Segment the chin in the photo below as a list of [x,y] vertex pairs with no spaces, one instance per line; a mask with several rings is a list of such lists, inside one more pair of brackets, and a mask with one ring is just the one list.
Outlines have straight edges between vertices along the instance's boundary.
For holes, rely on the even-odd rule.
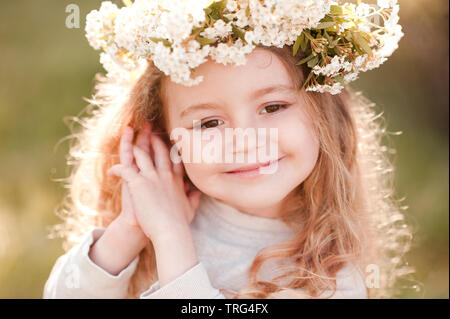
[[278,204],[289,194],[289,190],[285,190],[277,189],[273,187],[247,187],[241,186],[227,192],[222,192],[221,196],[216,196],[229,204],[237,206],[252,209],[265,208],[273,206]]

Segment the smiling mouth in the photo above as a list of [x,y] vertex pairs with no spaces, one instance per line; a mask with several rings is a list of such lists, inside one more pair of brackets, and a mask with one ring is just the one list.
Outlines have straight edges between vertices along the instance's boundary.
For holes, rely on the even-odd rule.
[[249,177],[253,177],[263,175],[260,170],[263,168],[266,168],[271,165],[277,164],[286,156],[283,156],[274,161],[269,161],[265,163],[262,163],[251,165],[244,167],[231,171],[225,172],[226,174],[234,176]]

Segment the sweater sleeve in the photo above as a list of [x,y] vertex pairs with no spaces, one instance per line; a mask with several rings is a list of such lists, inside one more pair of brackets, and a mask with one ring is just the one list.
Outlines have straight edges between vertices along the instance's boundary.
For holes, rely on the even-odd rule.
[[130,279],[136,269],[139,259],[139,255],[125,268],[118,275],[113,275],[108,272],[93,262],[88,255],[91,246],[104,232],[106,228],[98,227],[88,232],[77,245],[73,247],[65,254],[59,257],[52,269],[48,279],[44,286],[43,299],[121,299],[126,298]]
[[206,270],[201,261],[184,273],[162,287],[159,286],[159,281],[157,281],[151,285],[149,289],[143,292],[140,296],[141,299],[226,299],[224,295],[217,289],[212,286]]

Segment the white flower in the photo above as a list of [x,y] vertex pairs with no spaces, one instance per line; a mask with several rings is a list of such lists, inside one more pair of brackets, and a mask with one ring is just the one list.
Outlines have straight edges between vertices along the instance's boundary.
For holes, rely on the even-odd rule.
[[227,0],[227,4],[226,7],[229,12],[232,12],[237,10],[238,5],[238,1],[236,0]]
[[323,67],[315,66],[312,71],[317,75],[323,74],[322,75],[330,77],[337,74],[343,69],[343,70],[348,72],[352,69],[352,65],[349,61],[345,61],[346,56],[334,56],[330,62],[326,65]]
[[367,60],[368,56],[368,54],[363,54],[365,55],[361,55],[356,58],[353,63],[355,69],[357,69],[364,65]]
[[341,93],[341,92],[344,87],[338,82],[336,82],[333,86],[327,85],[321,85],[309,87],[306,88],[306,91],[317,91],[315,92],[323,93],[327,92],[333,95]]
[[363,3],[360,3],[356,8],[356,15],[359,17],[364,17],[369,15],[371,10],[371,6],[367,4]]
[[[274,45],[272,46],[282,47],[286,44],[292,44],[303,29],[314,27],[329,12],[331,4],[335,2],[328,0],[306,0],[302,1],[294,0],[286,0],[282,1],[270,0],[248,0],[250,12],[249,24],[254,31],[254,39],[255,43],[267,46]],[[241,10],[241,15],[245,15],[245,10]]]
[[226,24],[223,20],[218,20],[214,23],[213,27],[206,28],[203,32],[200,33],[201,36],[211,39],[218,38],[222,38],[226,37],[232,32],[232,28],[231,23]]
[[363,72],[377,68],[386,61],[387,61],[387,58],[385,57],[376,57],[372,59],[370,59],[366,62],[365,66],[360,68],[360,71]]
[[233,63],[236,65],[242,65],[246,64],[246,59],[245,55],[249,53],[253,50],[255,46],[250,44],[244,46],[242,39],[238,39],[234,45],[230,46],[224,43],[220,43],[217,47],[211,49],[211,56],[216,62],[221,63],[225,65],[229,63]]
[[102,52],[100,55],[100,62],[103,66],[107,73],[107,77],[113,78],[118,82],[124,85],[130,84],[138,78],[140,74],[144,72],[147,66],[147,59],[138,59],[135,63],[134,67],[130,70],[118,67],[115,61],[111,57],[111,56],[106,53]]
[[[246,55],[253,51],[256,45],[281,47],[293,44],[304,29],[314,28],[329,11],[331,5],[342,5],[332,0],[228,0],[222,14],[229,22],[219,19],[207,28],[205,13],[205,9],[218,0],[135,0],[132,5],[119,8],[110,1],[103,1],[99,10],[92,10],[86,17],[86,36],[93,49],[103,49],[100,59],[109,77],[116,77],[122,81],[130,83],[146,63],[147,59],[153,60],[154,65],[171,78],[174,82],[190,86],[198,84],[203,80],[202,75],[192,79],[190,71],[206,61],[209,56],[218,63],[241,65],[246,64]],[[396,0],[377,0],[378,7],[385,9],[392,9],[383,26],[378,27],[383,30],[371,38],[370,45],[374,54],[369,58],[367,54],[357,57],[354,61],[346,56],[334,56],[328,64],[321,67],[317,65],[313,69],[314,74],[332,78],[339,74],[344,77],[344,84],[356,80],[358,73],[378,67],[398,48],[398,43],[403,36],[402,28],[399,24],[399,7]],[[348,3],[349,8],[356,13],[359,31],[370,33],[374,25],[363,21],[372,14],[372,9],[368,4],[361,3],[357,6]],[[333,85],[319,85],[307,90],[337,94],[342,88],[341,82]],[[199,35],[217,42],[202,46],[191,34],[194,28],[203,28]],[[228,41],[233,33],[232,23],[244,34],[245,41],[233,35],[233,41]],[[338,36],[344,31],[345,23],[339,25]]]
[[391,8],[395,5],[397,4],[397,0],[377,0],[377,5],[381,8]]
[[246,10],[245,8],[243,9],[238,9],[236,12],[232,13],[225,14],[224,16],[231,20],[235,20],[234,23],[237,27],[242,28],[249,25],[250,24],[249,19],[246,14]]
[[358,77],[358,73],[349,73],[345,75],[344,76],[344,82],[347,83],[351,82],[357,79]]
[[109,1],[104,1],[106,2],[102,2],[100,9],[91,11],[86,17],[86,27],[85,25],[86,36],[90,45],[97,50],[109,44],[113,36],[114,27],[114,20],[119,10],[116,5]]

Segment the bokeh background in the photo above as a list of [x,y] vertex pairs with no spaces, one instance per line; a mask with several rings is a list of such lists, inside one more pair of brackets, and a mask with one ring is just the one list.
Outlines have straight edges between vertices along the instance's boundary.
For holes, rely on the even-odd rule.
[[[85,16],[90,10],[99,8],[101,0],[48,0],[32,1],[0,1],[0,298],[41,298],[45,282],[57,257],[62,254],[61,239],[48,239],[49,227],[62,221],[54,214],[66,191],[56,180],[68,176],[69,168],[66,164],[69,142],[61,140],[71,133],[65,119],[78,115],[87,104],[82,98],[91,96],[95,72],[103,72],[97,53],[89,46],[84,34]],[[400,47],[389,60],[378,69],[363,74],[352,86],[363,91],[384,113],[389,131],[403,133],[392,137],[390,143],[398,151],[391,157],[396,169],[397,198],[405,197],[404,204],[409,206],[407,217],[415,229],[414,245],[407,256],[408,263],[416,268],[416,279],[422,289],[418,292],[405,289],[402,298],[449,298],[449,249],[448,128],[449,86],[448,0],[400,0],[400,19],[405,35],[400,43]],[[72,3],[80,6],[80,28],[70,29],[66,27],[66,6]]]

